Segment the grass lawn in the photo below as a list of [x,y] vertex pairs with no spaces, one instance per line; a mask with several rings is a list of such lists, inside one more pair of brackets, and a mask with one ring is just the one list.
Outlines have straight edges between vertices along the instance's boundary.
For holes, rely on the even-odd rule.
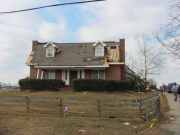
[[[134,127],[138,126],[143,124],[139,117],[139,113],[137,107],[133,103],[139,98],[139,94],[134,92],[118,93],[120,92],[113,93],[109,93],[83,92],[61,91],[63,92],[0,92],[0,135],[65,135],[77,135],[81,134],[90,135],[132,135],[135,131]],[[69,109],[67,113],[66,112],[63,118],[60,113],[59,100],[61,98],[64,106],[68,106]],[[30,108],[28,114],[27,112],[25,96],[30,97]],[[142,93],[141,97],[148,97],[153,93]],[[125,123],[125,122],[131,123],[129,127]],[[104,117],[98,117],[100,113]],[[100,108],[98,105],[100,99]]]

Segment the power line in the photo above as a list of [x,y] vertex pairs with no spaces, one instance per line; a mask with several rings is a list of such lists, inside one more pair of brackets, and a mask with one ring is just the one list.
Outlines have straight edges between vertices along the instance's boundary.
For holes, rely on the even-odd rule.
[[107,0],[88,0],[84,1],[78,1],[74,2],[62,3],[50,5],[42,6],[31,8],[23,9],[19,10],[15,10],[3,12],[0,12],[0,15],[7,14],[11,14],[15,13],[24,12],[36,10],[39,10],[45,8],[55,7],[60,6],[73,5],[80,4],[91,3],[96,2],[105,1]]

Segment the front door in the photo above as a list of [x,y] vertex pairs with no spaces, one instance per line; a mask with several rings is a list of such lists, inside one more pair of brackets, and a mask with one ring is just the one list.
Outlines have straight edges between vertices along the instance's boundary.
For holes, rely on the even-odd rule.
[[77,79],[78,77],[77,78],[77,74],[78,76],[77,71],[70,71],[70,85],[72,85],[73,80]]

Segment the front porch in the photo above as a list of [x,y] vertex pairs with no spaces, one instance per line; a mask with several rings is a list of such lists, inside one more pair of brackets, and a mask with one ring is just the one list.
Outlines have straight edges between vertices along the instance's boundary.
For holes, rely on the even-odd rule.
[[71,85],[73,81],[73,80],[80,79],[106,79],[106,75],[105,68],[100,68],[96,69],[98,68],[90,69],[74,69],[76,68],[68,69],[42,69],[38,68],[37,70],[37,74],[36,79],[52,79],[63,80],[67,86]]

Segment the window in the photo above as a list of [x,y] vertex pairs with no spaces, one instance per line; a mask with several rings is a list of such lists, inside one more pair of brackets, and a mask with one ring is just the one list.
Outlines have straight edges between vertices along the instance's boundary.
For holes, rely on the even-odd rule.
[[85,75],[84,70],[79,70],[77,75],[78,77],[78,79],[84,79],[85,77]]
[[95,70],[91,72],[91,79],[105,79],[105,72],[102,70]]
[[48,72],[48,79],[52,80],[55,79],[56,79],[55,72]]
[[99,45],[95,47],[95,56],[98,57],[104,57],[104,46],[100,45]]
[[98,79],[98,71],[92,71],[91,74],[91,79]]
[[54,57],[55,55],[55,48],[52,46],[48,46],[46,49],[46,57]]
[[105,72],[102,70],[100,70],[99,73],[99,79],[105,79]]

